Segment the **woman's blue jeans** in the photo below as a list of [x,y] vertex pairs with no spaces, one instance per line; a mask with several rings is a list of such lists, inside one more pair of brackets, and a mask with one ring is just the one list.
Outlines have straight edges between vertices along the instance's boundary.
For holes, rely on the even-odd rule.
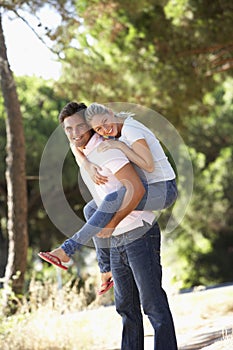
[[[101,273],[110,271],[109,244],[109,239],[102,239],[94,236],[103,228],[107,225],[117,210],[119,210],[125,194],[125,188],[121,187],[118,191],[108,194],[98,208],[94,200],[88,203],[84,208],[84,216],[87,221],[81,229],[63,243],[61,247],[68,256],[72,256],[76,250],[80,249],[82,245],[85,245],[93,237],[97,252],[97,258]],[[146,191],[144,196],[138,206],[135,210],[161,210],[170,206],[175,202],[178,193],[175,179],[167,181],[150,184],[144,184]]]
[[116,310],[121,315],[123,324],[122,341],[121,350],[144,350],[144,343],[143,320],[141,309],[141,305],[144,313],[147,315],[154,330],[154,350],[177,350],[177,345],[175,331],[173,321],[166,294],[161,285],[162,269],[160,262],[160,230],[157,222],[152,225],[145,223],[144,227],[141,227],[119,236],[111,236],[111,243],[110,253],[111,263],[111,270],[113,275]]
[[[87,221],[82,228],[71,237],[66,240],[61,246],[61,247],[70,258],[77,250],[78,250],[90,240],[94,236],[100,232],[102,228],[106,226],[110,221],[114,214],[120,207],[124,197],[126,191],[125,187],[121,187],[118,191],[113,192],[107,195],[104,200],[98,208],[97,207],[94,201],[89,202],[85,211],[84,207],[84,216]],[[101,248],[110,247],[106,245],[104,240],[101,240]]]

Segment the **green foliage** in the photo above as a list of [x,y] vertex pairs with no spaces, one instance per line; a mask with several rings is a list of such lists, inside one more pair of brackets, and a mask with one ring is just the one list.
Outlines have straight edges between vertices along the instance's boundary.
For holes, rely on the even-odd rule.
[[199,284],[210,284],[229,281],[233,278],[229,268],[233,263],[233,229],[232,212],[233,204],[232,193],[233,151],[232,134],[233,130],[232,109],[233,104],[232,93],[232,78],[218,87],[213,94],[205,97],[206,103],[204,107],[209,108],[211,104],[210,114],[205,117],[201,116],[196,116],[190,119],[188,127],[188,139],[191,147],[190,150],[193,162],[195,179],[194,190],[191,204],[182,223],[173,235],[172,245],[180,259],[174,264],[180,266],[175,270],[180,272],[175,277],[176,280],[182,279],[185,287],[188,287]]
[[[211,91],[216,84],[215,73],[221,71],[231,74],[232,52],[230,35],[232,24],[232,4],[228,1],[221,2],[215,1],[210,3],[204,0],[196,2],[191,0],[163,1],[153,1],[149,0],[125,2],[121,0],[111,1],[84,1],[77,1],[77,12],[83,20],[82,29],[74,32],[76,44],[74,48],[63,45],[65,58],[64,71],[64,84],[61,79],[62,86],[68,83],[70,97],[79,100],[84,98],[88,101],[125,101],[142,104],[164,113],[173,122],[177,125],[182,125],[192,107],[201,100],[206,91]],[[224,81],[224,73],[221,77]]]

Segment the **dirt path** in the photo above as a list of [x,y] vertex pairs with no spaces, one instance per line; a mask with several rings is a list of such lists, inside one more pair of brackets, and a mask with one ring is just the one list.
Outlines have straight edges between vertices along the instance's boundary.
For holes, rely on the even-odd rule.
[[[212,350],[229,350],[233,349],[233,339],[232,335],[233,321],[233,286],[224,286],[226,287],[214,288],[190,293],[180,294],[169,296],[169,300],[174,319],[177,335],[179,350],[197,350],[201,349]],[[105,316],[112,319],[116,318],[117,322],[114,334],[108,344],[104,344],[95,348],[95,350],[120,350],[120,344],[121,324],[120,319],[115,313],[114,307],[110,307],[105,310],[110,314]],[[144,318],[145,332],[145,350],[153,350],[153,330],[147,318]]]

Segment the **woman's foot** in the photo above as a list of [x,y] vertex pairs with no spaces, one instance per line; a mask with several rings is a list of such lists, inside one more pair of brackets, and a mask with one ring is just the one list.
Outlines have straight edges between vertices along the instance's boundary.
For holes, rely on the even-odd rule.
[[70,259],[66,254],[62,248],[56,248],[56,249],[50,252],[42,252],[38,253],[38,256],[44,260],[50,263],[63,269],[63,270],[67,270],[69,265],[70,265]]
[[69,256],[67,256],[65,252],[62,248],[58,247],[60,248],[57,248],[51,251],[50,253],[55,256],[59,258],[61,261],[66,263],[69,262],[70,259]]

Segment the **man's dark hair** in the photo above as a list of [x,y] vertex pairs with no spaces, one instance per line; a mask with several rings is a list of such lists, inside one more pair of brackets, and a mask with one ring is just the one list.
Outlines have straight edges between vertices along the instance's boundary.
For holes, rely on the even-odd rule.
[[61,111],[59,115],[59,123],[61,124],[63,123],[65,118],[69,117],[77,113],[85,119],[85,111],[87,107],[84,103],[70,102],[61,110]]

